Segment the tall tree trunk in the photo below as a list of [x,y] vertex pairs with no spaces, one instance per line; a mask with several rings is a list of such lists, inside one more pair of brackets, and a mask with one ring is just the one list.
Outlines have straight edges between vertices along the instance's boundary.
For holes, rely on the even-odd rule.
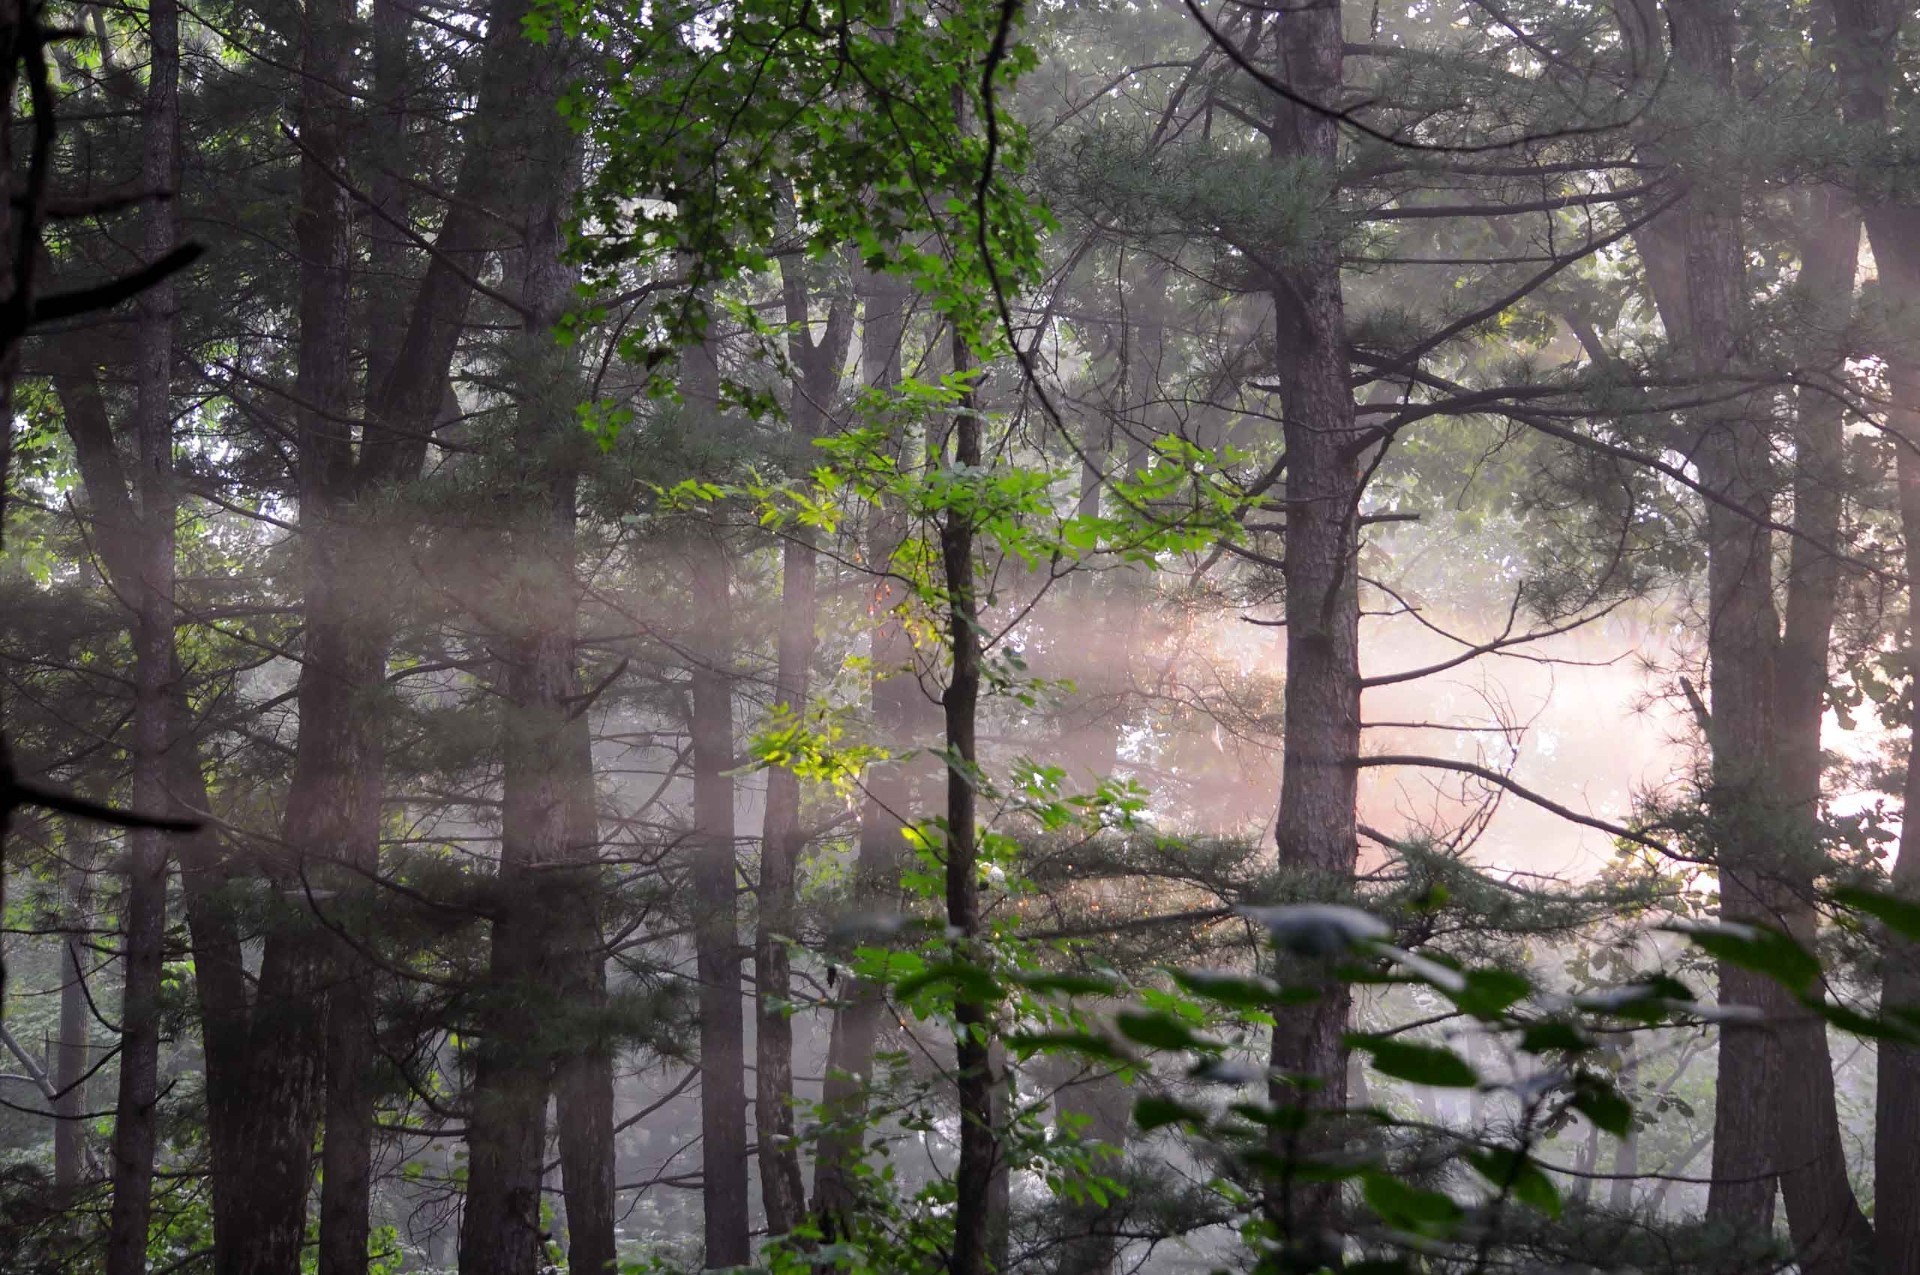
[[561,997],[586,1021],[585,1042],[573,1042],[556,1063],[554,1082],[557,1128],[568,1231],[568,1270],[583,1275],[607,1275],[617,1263],[613,1048],[605,1033],[606,965],[601,884],[595,858],[599,841],[589,725],[584,712],[578,712],[568,726],[567,773],[561,785],[573,798],[569,847],[574,856],[562,894],[568,901],[559,935],[562,951]]
[[[850,977],[832,1022],[822,1100],[824,1122],[817,1142],[812,1210],[823,1236],[829,1240],[844,1233],[848,1213],[855,1205],[853,1167],[864,1151],[864,1126],[875,1049],[885,1006],[879,988]],[[896,903],[897,867],[911,800],[911,777],[904,763],[882,762],[870,766],[865,777],[853,877],[853,901],[856,912],[870,912]],[[920,687],[912,676],[913,646],[895,612],[904,599],[898,582],[881,573],[871,593],[870,700],[876,740],[889,748],[908,744]],[[908,294],[901,282],[883,274],[867,275],[861,339],[862,374],[869,386],[889,390],[900,383]],[[868,541],[870,562],[880,571],[891,561],[904,536],[904,526],[896,509],[876,509]]]
[[[1884,293],[1899,308],[1894,315],[1901,329],[1888,356],[1892,404],[1888,423],[1903,443],[1895,448],[1906,570],[1910,582],[1920,568],[1920,467],[1911,454],[1920,437],[1920,342],[1913,337],[1912,307],[1920,292],[1920,203],[1871,200],[1861,209]],[[1920,1049],[1890,1039],[1880,1044],[1875,1120],[1875,1241],[1880,1275],[1920,1275]],[[1849,124],[1885,134],[1889,127],[1889,98],[1896,80],[1895,55],[1907,9],[1884,0],[1830,0],[1842,104]],[[1882,1009],[1920,1010],[1920,945],[1890,938],[1883,957]],[[1904,819],[1898,855],[1891,873],[1895,891],[1920,900],[1920,820]],[[1903,795],[1907,811],[1920,810],[1920,766],[1910,761]],[[1909,598],[1907,651],[1920,650],[1920,610]]]
[[[1360,722],[1356,532],[1361,493],[1360,444],[1352,401],[1337,243],[1323,242],[1308,247],[1300,264],[1283,270],[1273,283],[1286,445],[1286,666],[1282,786],[1276,832],[1279,863],[1336,896],[1348,889],[1357,858],[1356,801]],[[1269,1094],[1274,1104],[1334,1112],[1346,1106],[1344,1034],[1352,998],[1343,984],[1328,980],[1313,1003],[1276,1009],[1271,1062],[1280,1074],[1312,1077],[1319,1085],[1304,1091],[1276,1081]],[[1341,7],[1337,0],[1285,15],[1274,34],[1278,74],[1315,102],[1338,100],[1343,79]],[[1314,112],[1276,101],[1271,141],[1275,161],[1308,163],[1329,183],[1339,148],[1335,123]],[[1317,1185],[1276,1190],[1267,1203],[1289,1244],[1310,1255],[1324,1255],[1338,1189]]]
[[[555,336],[576,280],[564,260],[564,224],[573,183],[575,148],[557,127],[557,113],[529,130],[512,201],[526,230],[521,273],[526,322],[509,368],[519,402],[514,471],[502,476],[506,572],[493,611],[520,625],[500,640],[505,727],[501,854],[482,1042],[474,1079],[468,1140],[470,1165],[460,1260],[461,1275],[531,1275],[540,1266],[540,1216],[549,1080],[560,1057],[595,1052],[575,1033],[566,992],[589,982],[577,967],[598,957],[599,938],[591,896],[595,883],[591,865],[592,764],[575,717],[577,428],[555,405],[575,401],[573,360]],[[584,1216],[575,1219],[585,1261],[603,1268],[613,1259],[611,1229],[595,1223],[611,1206],[596,1195],[603,1168],[582,1162],[577,1142],[563,1154],[574,1170],[569,1187]],[[564,61],[545,63],[543,79],[521,86],[541,102],[552,100]],[[569,1135],[598,1133],[580,1126],[581,1111],[570,1108]],[[611,1103],[605,1131],[610,1149]]]
[[[175,297],[172,285],[163,283],[140,296],[135,430],[139,470],[136,486],[141,526],[134,631],[133,805],[138,811],[169,811],[168,753],[174,747],[173,690],[179,673],[174,642],[175,496],[171,402]],[[164,955],[168,847],[162,833],[150,828],[130,831],[126,901],[122,910],[125,964],[119,1082],[112,1148],[113,1198],[105,1258],[106,1275],[140,1275],[145,1271],[158,1117],[159,1001]],[[179,10],[176,0],[153,0],[149,7],[149,81],[143,111],[142,181],[149,190],[172,192],[178,185]],[[159,261],[175,248],[176,234],[172,201],[150,200],[142,218],[142,248],[147,261]]]
[[[977,943],[980,921],[976,825],[977,710],[982,677],[982,652],[974,557],[975,530],[970,509],[950,508],[942,516],[939,535],[944,584],[948,600],[952,668],[943,700],[948,773],[944,856],[946,918],[958,962],[978,963],[984,956]],[[991,1052],[992,1008],[970,992],[956,989],[954,1006],[957,1091],[960,1123],[960,1156],[956,1174],[955,1228],[950,1269],[953,1275],[984,1275],[993,1245],[993,1179],[998,1148]],[[982,463],[982,428],[971,387],[964,392],[953,421],[953,468],[970,473]],[[976,366],[971,349],[957,329],[951,341],[956,378],[970,374]]]
[[[1920,1275],[1920,1048],[1890,1038],[1880,1043],[1875,1112],[1875,1235],[1879,1275]],[[1910,582],[1920,580],[1920,460],[1913,455],[1913,446],[1920,443],[1920,350],[1911,350],[1903,364],[1893,369],[1891,424],[1906,443],[1895,449],[1906,575]],[[1920,943],[1889,936],[1882,961],[1881,1009],[1920,1013]],[[1892,889],[1910,901],[1920,901],[1920,818],[1904,817],[1892,874]],[[1910,755],[1903,791],[1904,810],[1920,812],[1920,755]],[[1905,639],[1909,652],[1920,651],[1920,607],[1911,600],[1915,586],[1911,583]],[[1913,255],[1894,266],[1910,289],[1920,275],[1920,240],[1913,240]],[[1887,234],[1874,234],[1875,256],[1883,261]]]
[[[1833,395],[1805,390],[1796,405],[1794,425],[1793,530],[1775,693],[1780,799],[1787,807],[1784,825],[1789,835],[1779,884],[1785,926],[1810,948],[1818,935],[1815,883],[1822,870],[1821,796],[1823,767],[1821,740],[1831,638],[1842,571],[1828,547],[1838,541],[1846,465],[1843,406]],[[1825,1021],[1807,1009],[1788,1003],[1778,1034],[1780,1088],[1774,1154],[1794,1251],[1805,1275],[1845,1275],[1872,1246],[1872,1228],[1853,1195],[1842,1138]],[[1840,192],[1825,188],[1812,194],[1797,291],[1807,307],[1811,335],[1799,355],[1804,366],[1821,373],[1838,373],[1845,352],[1835,341],[1851,321],[1861,228],[1859,215]]]
[[[698,1000],[702,1127],[702,1193],[706,1267],[746,1266],[751,1258],[744,1044],[734,798],[733,629],[728,551],[718,524],[696,529],[688,539],[696,658],[689,689],[694,816],[692,876]],[[690,406],[701,413],[718,413],[720,385],[715,351],[709,342],[687,352],[686,378]]]
[[[1707,507],[1711,783],[1708,800],[1717,846],[1723,920],[1776,925],[1781,873],[1770,835],[1777,799],[1775,668],[1779,629],[1773,601],[1771,536],[1759,520],[1769,517],[1773,498],[1770,431],[1759,404],[1736,398],[1701,409],[1689,423],[1699,438],[1696,459],[1706,488],[1716,497]],[[1727,1021],[1721,1029],[1708,1217],[1737,1235],[1764,1236],[1769,1231],[1775,1194],[1774,1158],[1779,1058],[1774,1034],[1788,1004],[1783,989],[1765,976],[1722,962],[1718,972],[1721,1003],[1754,1008],[1760,1021]],[[1724,394],[1735,369],[1746,306],[1740,187],[1719,173],[1694,185],[1681,205],[1688,325],[1672,337],[1704,390]],[[1691,0],[1672,11],[1674,77],[1714,113],[1732,108],[1734,15],[1726,0]]]

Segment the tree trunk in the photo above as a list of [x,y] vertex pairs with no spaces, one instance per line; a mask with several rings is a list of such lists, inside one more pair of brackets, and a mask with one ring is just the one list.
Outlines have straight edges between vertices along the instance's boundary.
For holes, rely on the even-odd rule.
[[[1794,421],[1793,524],[1783,625],[1776,674],[1779,789],[1788,834],[1780,892],[1787,929],[1810,948],[1817,938],[1816,880],[1824,871],[1821,817],[1823,758],[1821,743],[1830,646],[1840,580],[1840,564],[1825,547],[1839,540],[1845,466],[1844,407],[1831,395],[1802,390]],[[1778,1035],[1779,1087],[1774,1155],[1795,1255],[1805,1275],[1846,1275],[1872,1247],[1872,1227],[1854,1197],[1842,1139],[1825,1021],[1807,1009],[1788,1002]],[[1807,304],[1813,334],[1800,353],[1802,364],[1821,373],[1838,373],[1845,353],[1834,340],[1851,322],[1861,226],[1858,214],[1838,191],[1823,189],[1813,194],[1797,291]]]
[[[954,960],[978,965],[984,954],[977,943],[980,922],[976,827],[976,725],[982,666],[971,509],[948,508],[942,516],[939,539],[944,581],[948,599],[952,670],[943,698],[948,773],[945,842],[945,902],[949,932],[954,935]],[[991,1053],[992,1007],[964,989],[956,989],[954,1006],[957,1092],[960,1123],[960,1156],[956,1173],[955,1228],[950,1269],[953,1275],[983,1275],[989,1264],[993,1242],[993,1182],[998,1146]],[[964,392],[953,422],[953,468],[969,473],[982,463],[982,427],[971,388]],[[955,377],[963,377],[976,368],[971,349],[957,330],[951,339]]]
[[91,1020],[84,987],[89,958],[84,934],[91,902],[91,883],[84,862],[68,873],[67,902],[70,928],[62,943],[62,980],[59,1007],[59,1036],[54,1055],[53,1079],[58,1095],[52,1106],[55,1114],[54,1183],[59,1199],[70,1202],[81,1183],[86,1169],[86,1073],[90,1063]]
[[[140,296],[135,430],[139,468],[135,487],[139,503],[138,590],[134,595],[135,697],[133,728],[133,809],[145,811],[174,810],[168,783],[168,752],[174,746],[173,689],[178,677],[173,604],[176,505],[171,404],[175,295],[172,285],[163,282]],[[119,1082],[112,1147],[113,1198],[105,1258],[106,1275],[140,1275],[145,1272],[158,1118],[159,1001],[164,955],[168,847],[163,834],[151,828],[129,832],[127,898],[122,910],[125,964]],[[143,113],[142,180],[149,189],[171,191],[178,187],[179,8],[175,0],[156,0],[149,6],[150,75]],[[150,201],[142,218],[142,251],[147,261],[159,261],[175,247],[174,204],[165,200]]]
[[578,713],[569,724],[564,788],[573,798],[569,847],[576,857],[561,895],[568,900],[559,934],[562,950],[562,999],[588,1021],[584,1042],[572,1042],[556,1063],[554,1084],[563,1191],[568,1225],[568,1270],[583,1275],[608,1275],[617,1263],[614,1116],[613,1044],[605,1038],[606,978],[601,886],[594,857],[600,845],[589,728],[585,713]]
[[[1279,864],[1336,897],[1349,887],[1357,857],[1356,803],[1360,721],[1356,544],[1361,439],[1355,425],[1337,242],[1310,245],[1300,264],[1284,269],[1274,281],[1276,353],[1280,361],[1286,456],[1286,667],[1282,785],[1276,832]],[[1325,979],[1318,999],[1302,1006],[1276,1008],[1271,1062],[1280,1074],[1312,1077],[1318,1086],[1303,1091],[1276,1080],[1269,1093],[1274,1104],[1332,1113],[1346,1108],[1346,1053],[1343,1042],[1352,997],[1343,984]],[[1275,33],[1278,73],[1313,101],[1338,100],[1344,73],[1341,5],[1330,3],[1287,14]],[[1315,1185],[1274,1190],[1267,1203],[1282,1231],[1282,1243],[1311,1256],[1326,1254],[1338,1187]],[[1339,152],[1335,123],[1291,104],[1275,103],[1271,153],[1278,162],[1307,162],[1329,181]]]
[[[1771,537],[1759,520],[1770,516],[1773,496],[1770,431],[1759,404],[1736,398],[1700,410],[1689,423],[1700,440],[1695,454],[1703,482],[1715,498],[1707,507],[1711,784],[1707,802],[1717,846],[1723,920],[1776,925],[1781,876],[1770,832],[1778,802],[1774,662],[1780,634],[1773,601]],[[1765,1236],[1772,1225],[1779,1056],[1775,1034],[1788,1002],[1782,988],[1764,976],[1723,961],[1718,970],[1721,1003],[1758,1010],[1759,1021],[1728,1021],[1721,1028],[1708,1218],[1738,1235]],[[1746,302],[1740,188],[1717,174],[1692,188],[1681,207],[1688,325],[1671,336],[1704,392],[1724,391],[1734,371]],[[1732,109],[1734,14],[1725,0],[1689,0],[1673,12],[1674,76],[1701,101]]]
[[[694,904],[702,1115],[702,1187],[706,1268],[745,1266],[751,1259],[744,1042],[734,799],[733,632],[728,551],[717,524],[696,530],[689,538],[696,663],[691,675],[690,714],[694,815],[692,890]],[[719,380],[715,352],[709,343],[688,351],[686,377],[690,409],[707,414],[719,411]]]
[[[1920,1275],[1920,1050],[1891,1039],[1880,1043],[1875,1126],[1875,1244],[1880,1275]],[[1896,75],[1894,59],[1906,10],[1885,0],[1830,0],[1842,104],[1850,124],[1884,131],[1889,126],[1888,105]],[[1903,443],[1895,449],[1906,571],[1911,581],[1920,567],[1920,467],[1910,453],[1920,438],[1920,349],[1913,343],[1910,320],[1888,357],[1892,404],[1888,423]],[[1906,307],[1920,294],[1920,205],[1872,201],[1861,210],[1885,295]],[[1890,937],[1883,957],[1882,1009],[1920,1009],[1920,946]],[[1920,821],[1905,818],[1892,875],[1895,892],[1920,899]],[[1904,789],[1905,810],[1920,810],[1920,766],[1910,761]],[[1908,651],[1920,650],[1920,609],[1909,598]]]

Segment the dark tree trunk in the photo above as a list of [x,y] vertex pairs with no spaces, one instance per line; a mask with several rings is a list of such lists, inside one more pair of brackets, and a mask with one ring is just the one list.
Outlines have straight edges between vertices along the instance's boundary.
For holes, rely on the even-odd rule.
[[[1824,868],[1821,845],[1822,729],[1831,639],[1841,573],[1840,564],[1826,548],[1839,540],[1845,473],[1844,413],[1835,396],[1806,389],[1798,399],[1794,424],[1793,524],[1783,625],[1776,672],[1779,791],[1788,837],[1780,892],[1786,927],[1810,948],[1816,940],[1815,881]],[[1843,1144],[1825,1021],[1805,1008],[1787,1003],[1778,1035],[1780,1091],[1774,1153],[1794,1251],[1805,1275],[1845,1275],[1872,1249],[1873,1229],[1854,1197]],[[1801,363],[1818,373],[1837,374],[1845,354],[1836,341],[1851,321],[1861,228],[1859,215],[1839,192],[1823,188],[1811,197],[1797,290],[1807,308],[1812,334],[1801,351]]]
[[[1348,888],[1357,858],[1356,802],[1360,720],[1356,546],[1361,440],[1355,424],[1337,243],[1309,246],[1302,261],[1275,278],[1276,350],[1281,369],[1286,457],[1286,668],[1282,786],[1276,833],[1279,863],[1336,898]],[[1343,1041],[1351,999],[1344,985],[1327,980],[1313,1003],[1276,1010],[1271,1062],[1283,1074],[1312,1077],[1319,1085],[1304,1091],[1276,1082],[1270,1096],[1276,1104],[1330,1112],[1346,1107],[1346,1054]],[[1339,99],[1343,75],[1341,7],[1336,1],[1288,14],[1277,22],[1277,72],[1317,102]],[[1328,182],[1339,151],[1336,126],[1321,115],[1275,102],[1272,149],[1276,161],[1307,162]],[[1288,1243],[1310,1254],[1322,1254],[1338,1188],[1315,1185],[1274,1190],[1267,1203]]]
[[560,932],[563,964],[561,994],[588,1021],[584,1041],[571,1042],[556,1064],[554,1084],[563,1191],[568,1227],[568,1270],[586,1275],[608,1275],[616,1263],[616,1222],[613,1045],[605,1036],[606,978],[601,886],[593,858],[599,845],[590,732],[583,712],[569,723],[564,789],[573,797],[569,846],[577,859],[568,874],[573,883],[562,891],[568,901]]
[[[980,920],[976,830],[976,731],[982,657],[974,556],[975,531],[970,510],[950,509],[943,514],[939,534],[944,583],[948,599],[952,668],[943,699],[948,772],[947,783],[945,866],[946,918],[958,961],[978,963],[983,955],[977,942]],[[955,1228],[950,1267],[952,1275],[984,1275],[994,1249],[993,1184],[998,1144],[991,1051],[992,1008],[971,993],[955,991],[956,1084],[960,1119],[960,1156],[956,1172]],[[964,395],[953,421],[953,466],[969,470],[981,465],[982,427],[970,388]],[[955,376],[964,376],[976,367],[966,340],[956,330],[952,342]]]
[[[696,662],[691,678],[689,709],[693,779],[692,896],[697,913],[694,926],[700,1052],[705,1263],[708,1269],[747,1265],[751,1257],[741,949],[738,916],[738,876],[734,802],[733,627],[729,552],[717,525],[696,529],[688,540]],[[719,411],[719,376],[715,351],[708,343],[688,351],[686,376],[689,410],[712,415]]]
[[[1775,924],[1781,876],[1769,833],[1778,807],[1775,671],[1779,629],[1773,601],[1771,536],[1759,520],[1770,516],[1773,494],[1770,428],[1759,403],[1737,398],[1700,410],[1688,424],[1700,439],[1696,454],[1703,483],[1716,498],[1707,504],[1711,782],[1708,800],[1718,855],[1723,920]],[[1765,1235],[1770,1228],[1776,1184],[1773,1176],[1779,1057],[1775,1034],[1787,1003],[1782,988],[1763,976],[1724,962],[1719,969],[1720,1001],[1755,1008],[1761,1021],[1727,1021],[1721,1029],[1708,1218],[1742,1236]],[[1738,359],[1746,283],[1741,235],[1742,191],[1719,175],[1692,188],[1681,207],[1687,325],[1670,336],[1704,389],[1724,391]],[[1672,12],[1674,77],[1712,109],[1732,109],[1734,14],[1724,0],[1690,0]]]
[[[146,812],[175,809],[168,785],[168,751],[181,742],[174,736],[173,693],[178,676],[173,605],[176,500],[172,450],[171,379],[174,347],[175,289],[164,283],[140,296],[135,421],[139,473],[135,484],[141,530],[137,551],[138,586],[134,598],[135,696],[133,727],[133,808]],[[127,895],[123,908],[124,974],[119,1084],[112,1147],[113,1198],[105,1257],[106,1275],[138,1275],[145,1271],[158,1117],[159,1000],[164,956],[168,848],[163,834],[151,828],[128,833]],[[172,191],[178,187],[179,8],[175,0],[154,0],[149,9],[150,75],[143,112],[142,180],[149,189]],[[176,235],[172,202],[150,201],[142,218],[142,253],[155,262],[174,250]]]
[[[1920,1275],[1920,1050],[1892,1039],[1880,1043],[1875,1126],[1875,1245],[1880,1275]],[[1851,125],[1887,129],[1889,99],[1896,77],[1894,58],[1907,8],[1881,0],[1830,0],[1842,104]],[[1888,351],[1892,405],[1888,423],[1904,443],[1895,448],[1906,572],[1911,582],[1920,568],[1920,468],[1911,453],[1920,436],[1920,349],[1909,344]],[[1920,204],[1873,201],[1861,210],[1885,293],[1909,303],[1920,294]],[[1911,1011],[1920,1006],[1920,946],[1889,937],[1882,966],[1882,1007]],[[1911,899],[1920,899],[1920,820],[1903,819],[1898,856],[1892,869],[1893,889]],[[1906,811],[1920,810],[1920,766],[1910,760],[1903,793]],[[1910,599],[1907,648],[1920,651],[1920,610]]]
[[[591,844],[593,803],[591,761],[575,717],[577,429],[554,405],[575,401],[572,358],[556,337],[575,279],[563,258],[564,221],[572,188],[574,148],[552,114],[534,117],[518,153],[513,204],[527,232],[520,269],[526,323],[511,360],[518,402],[517,468],[500,479],[510,520],[503,531],[505,571],[492,610],[520,625],[500,638],[502,698],[506,706],[501,854],[489,975],[469,1122],[469,1173],[460,1258],[461,1275],[532,1275],[540,1266],[541,1204],[549,1079],[559,1058],[595,1052],[576,1030],[565,995],[583,982],[579,962],[597,960],[599,941],[592,896]],[[612,1232],[595,1225],[597,1166],[578,1164],[581,1146],[571,1145],[586,1260],[603,1266],[612,1258]],[[541,78],[520,86],[538,102],[552,102],[563,59],[541,65]],[[577,1134],[582,1113],[574,1104],[569,1110]],[[594,1096],[576,1084],[570,1097]]]

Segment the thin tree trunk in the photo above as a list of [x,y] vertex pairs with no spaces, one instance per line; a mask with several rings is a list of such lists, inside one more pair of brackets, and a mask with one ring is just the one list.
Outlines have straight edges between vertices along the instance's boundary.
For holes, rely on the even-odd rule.
[[[974,529],[971,510],[948,509],[940,524],[940,552],[948,601],[952,670],[943,698],[948,771],[945,842],[945,905],[956,961],[976,963],[983,957],[977,943],[980,921],[976,829],[976,730],[982,659],[974,557]],[[956,1174],[955,1226],[950,1269],[953,1275],[984,1275],[993,1245],[993,1178],[998,1145],[991,1055],[992,1008],[964,989],[955,992],[956,1083],[960,1122],[960,1156]],[[953,467],[968,473],[982,463],[982,428],[970,388],[965,391],[953,420]],[[958,330],[951,339],[956,378],[975,370],[974,355]]]
[[569,724],[564,788],[572,797],[569,847],[575,857],[568,874],[572,884],[561,892],[569,902],[562,923],[562,997],[587,1023],[587,1040],[568,1049],[557,1062],[554,1083],[563,1191],[568,1225],[568,1270],[583,1275],[607,1275],[617,1263],[615,1176],[613,1046],[605,1039],[606,977],[601,885],[594,857],[599,845],[590,733],[585,713],[578,713]]
[[58,1095],[52,1106],[56,1117],[54,1152],[54,1184],[59,1198],[69,1202],[82,1182],[86,1167],[86,1071],[90,1064],[91,1021],[84,984],[89,958],[84,934],[91,902],[91,882],[84,862],[68,872],[67,901],[69,931],[62,941],[62,979],[59,1007],[59,1035],[54,1054],[53,1079]]
[[[696,530],[688,541],[697,661],[691,675],[690,713],[694,814],[692,878],[694,904],[702,1115],[702,1188],[706,1268],[745,1266],[751,1258],[744,1041],[734,799],[733,628],[728,551],[717,525]],[[718,412],[719,380],[715,352],[709,343],[688,351],[686,377],[690,405],[700,412]]]
[[[1880,1043],[1875,1114],[1875,1233],[1879,1275],[1920,1275],[1920,1048],[1890,1038]],[[1889,936],[1882,958],[1882,1011],[1920,1012],[1920,944]],[[1906,573],[1910,581],[1920,578],[1920,460],[1912,455],[1912,446],[1895,448]],[[1893,426],[1908,442],[1920,442],[1920,351],[1893,368]],[[1904,818],[1892,878],[1893,891],[1910,900],[1920,900],[1920,818]],[[1903,792],[1904,810],[1920,812],[1920,757],[1910,757]],[[1910,601],[1906,637],[1909,651],[1920,650],[1920,607]],[[1916,256],[1894,266],[1909,284],[1920,275],[1920,242],[1916,242]],[[1874,233],[1875,256],[1882,258],[1885,233]]]
[[[176,495],[173,478],[171,392],[176,299],[172,285],[163,283],[141,295],[135,430],[139,467],[136,485],[141,526],[134,632],[136,682],[133,731],[133,807],[145,811],[169,811],[168,754],[173,746],[173,689],[178,673],[173,624]],[[113,1196],[105,1257],[106,1275],[140,1275],[145,1271],[158,1119],[159,1001],[164,954],[168,846],[155,829],[135,829],[128,834],[127,897],[122,912],[125,938],[120,1071],[112,1149]],[[144,111],[142,179],[149,189],[172,191],[178,186],[179,9],[176,0],[153,0],[148,13],[150,68]],[[172,202],[150,201],[142,219],[142,251],[148,261],[159,261],[175,248],[176,235]]]

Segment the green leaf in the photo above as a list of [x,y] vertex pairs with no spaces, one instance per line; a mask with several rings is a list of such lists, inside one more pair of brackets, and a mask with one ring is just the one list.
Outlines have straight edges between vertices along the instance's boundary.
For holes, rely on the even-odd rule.
[[1018,1057],[1029,1057],[1037,1053],[1050,1054],[1069,1052],[1108,1061],[1124,1062],[1130,1061],[1119,1047],[1107,1039],[1085,1032],[1021,1032],[1009,1034],[1005,1039],[1008,1046]]
[[1894,895],[1857,887],[1841,887],[1833,892],[1834,899],[1843,905],[1874,917],[1903,937],[1920,941],[1920,903]]
[[1363,1193],[1367,1203],[1387,1224],[1401,1230],[1432,1237],[1447,1237],[1457,1228],[1464,1215],[1459,1205],[1447,1194],[1418,1187],[1378,1170],[1366,1173],[1363,1180]]
[[1149,1132],[1168,1125],[1184,1122],[1202,1123],[1206,1117],[1204,1112],[1171,1099],[1155,1095],[1147,1095],[1136,1099],[1133,1109],[1133,1117],[1136,1125],[1144,1132]]
[[1522,1032],[1520,1046],[1526,1052],[1536,1054],[1555,1052],[1585,1053],[1595,1048],[1592,1039],[1579,1027],[1563,1020],[1553,1019],[1529,1024]]
[[1349,1045],[1369,1053],[1373,1069],[1384,1075],[1436,1087],[1471,1088],[1479,1083],[1479,1076],[1470,1063],[1448,1048],[1386,1037],[1357,1035],[1349,1037]]
[[1129,1039],[1149,1048],[1173,1051],[1193,1049],[1209,1050],[1217,1046],[1197,1036],[1182,1023],[1170,1015],[1158,1012],[1145,1013],[1129,1011],[1117,1015],[1115,1021],[1121,1033]]
[[1219,1003],[1242,1008],[1267,1009],[1281,1002],[1285,991],[1269,980],[1215,971],[1175,971],[1173,978],[1177,985],[1196,995]]
[[1519,1150],[1512,1148],[1496,1148],[1472,1153],[1466,1157],[1476,1170],[1497,1188],[1509,1192],[1515,1199],[1551,1217],[1560,1217],[1562,1203],[1558,1190],[1544,1170]]
[[1627,1099],[1621,1095],[1611,1082],[1590,1073],[1579,1078],[1570,1105],[1585,1116],[1597,1128],[1615,1136],[1625,1136],[1633,1122],[1633,1108]]
[[1464,972],[1465,987],[1450,996],[1465,1013],[1484,1020],[1494,1018],[1532,992],[1532,985],[1526,977],[1518,973],[1500,969],[1486,968]]
[[1119,994],[1122,989],[1118,980],[1108,977],[1078,974],[1032,973],[1019,973],[1011,976],[1013,982],[1035,992],[1064,994],[1070,996],[1111,996]]
[[1678,923],[1663,928],[1686,935],[1697,947],[1720,960],[1767,976],[1796,992],[1803,992],[1819,978],[1821,969],[1818,959],[1787,934],[1762,926],[1733,923]]
[[999,998],[1002,990],[989,973],[980,966],[965,962],[946,961],[935,964],[895,985],[894,994],[898,999],[909,1000],[931,987],[942,984],[951,984],[958,996],[980,1001],[991,1001]]

